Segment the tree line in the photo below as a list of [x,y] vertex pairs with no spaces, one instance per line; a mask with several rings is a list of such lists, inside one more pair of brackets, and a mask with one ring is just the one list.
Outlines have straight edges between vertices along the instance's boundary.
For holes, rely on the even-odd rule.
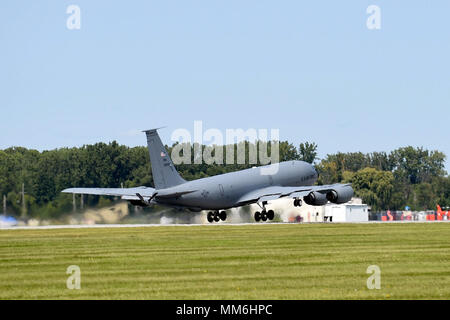
[[[28,217],[47,218],[56,218],[72,210],[72,196],[59,192],[65,188],[76,187],[132,187],[144,185],[149,186],[153,185],[148,151],[146,147],[127,147],[114,141],[110,143],[98,143],[77,148],[64,148],[41,152],[20,147],[13,147],[0,151],[0,195],[6,195],[7,213],[19,216],[24,214]],[[297,146],[283,140],[279,145],[279,161],[300,160],[315,164],[319,176],[318,184],[329,184],[339,182],[352,183],[356,194],[372,207],[373,211],[390,209],[401,210],[408,205],[414,210],[434,209],[438,202],[442,206],[450,206],[450,179],[444,169],[446,156],[441,152],[408,146],[391,152],[355,153],[343,153],[329,154],[323,159],[317,159],[317,144],[306,142]],[[259,147],[247,142],[243,142],[246,152],[245,162],[238,164],[184,164],[176,165],[177,169],[186,180],[191,180],[248,168],[256,165],[249,161],[248,149]],[[102,197],[90,196],[85,198],[85,206],[101,206],[111,201]],[[22,183],[25,187],[25,213],[22,205]],[[166,146],[170,155],[175,144],[170,147]],[[240,146],[236,144],[232,146],[236,152]],[[223,146],[223,154],[226,155],[227,146]],[[191,154],[194,158],[194,146],[190,146],[192,150]],[[268,146],[270,154],[271,142]],[[208,147],[202,146],[203,150]]]

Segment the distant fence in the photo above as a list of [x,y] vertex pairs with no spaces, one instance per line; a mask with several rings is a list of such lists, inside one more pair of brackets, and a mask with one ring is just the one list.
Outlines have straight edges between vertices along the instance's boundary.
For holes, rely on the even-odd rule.
[[426,221],[445,220],[449,219],[448,215],[442,216],[433,211],[423,211],[419,212],[409,211],[384,211],[380,212],[369,212],[369,220],[374,221]]

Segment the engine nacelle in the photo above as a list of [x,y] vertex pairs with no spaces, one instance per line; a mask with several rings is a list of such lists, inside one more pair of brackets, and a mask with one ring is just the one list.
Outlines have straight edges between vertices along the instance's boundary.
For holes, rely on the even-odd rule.
[[326,195],[319,192],[312,192],[305,196],[304,198],[304,202],[309,205],[318,206],[325,205],[328,201]]
[[354,194],[354,192],[351,186],[342,186],[330,191],[326,194],[326,199],[331,202],[333,203],[340,204],[345,203],[351,200]]

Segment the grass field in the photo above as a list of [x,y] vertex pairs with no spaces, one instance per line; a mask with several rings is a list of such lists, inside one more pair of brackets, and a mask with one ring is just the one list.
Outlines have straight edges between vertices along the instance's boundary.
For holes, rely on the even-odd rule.
[[[83,229],[33,230],[0,230],[0,299],[450,299],[450,223],[418,224],[298,224],[286,225],[268,224],[240,226],[220,226]],[[81,290],[66,289],[66,270],[69,265],[78,265],[81,269]],[[381,270],[381,290],[369,290],[366,286],[367,277],[366,270],[369,265],[378,265]]]

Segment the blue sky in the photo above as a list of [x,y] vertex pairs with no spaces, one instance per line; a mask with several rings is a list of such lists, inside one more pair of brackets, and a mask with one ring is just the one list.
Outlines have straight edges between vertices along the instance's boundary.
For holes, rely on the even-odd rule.
[[[145,145],[145,136],[135,131],[167,125],[161,132],[163,140],[169,144],[172,131],[178,128],[193,130],[194,120],[202,120],[205,129],[248,128],[279,128],[281,139],[293,142],[313,141],[318,144],[321,158],[328,153],[386,151],[409,145],[441,150],[450,156],[450,1],[389,1],[385,0],[357,1],[171,1],[24,1],[2,0],[0,4],[0,98],[2,133],[0,147],[21,146],[42,150],[114,140],[130,146]],[[81,8],[81,30],[70,30],[66,28],[67,8],[72,3]],[[366,8],[373,3],[381,8],[381,30],[368,30]]]

